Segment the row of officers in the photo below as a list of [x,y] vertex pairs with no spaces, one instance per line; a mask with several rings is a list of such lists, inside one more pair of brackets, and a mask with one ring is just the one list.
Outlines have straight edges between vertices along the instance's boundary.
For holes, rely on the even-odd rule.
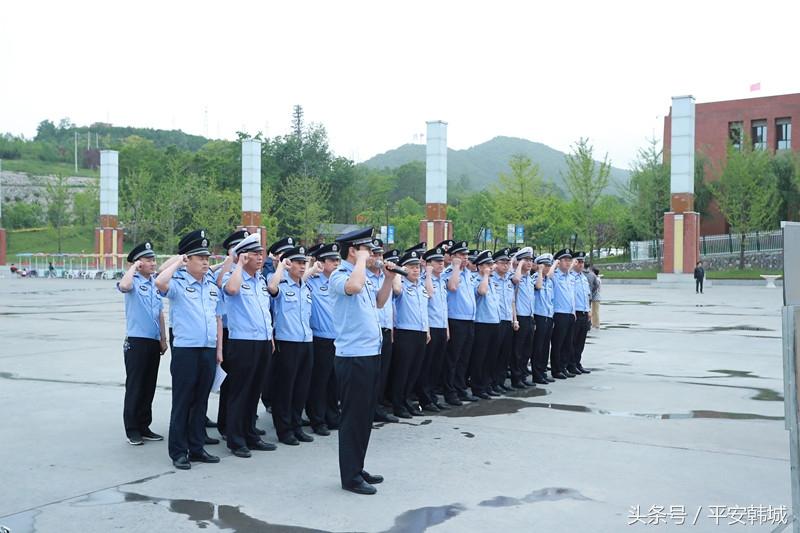
[[[171,346],[172,405],[167,451],[177,469],[190,469],[192,462],[216,463],[221,459],[205,451],[207,403],[218,365],[227,373],[220,391],[218,428],[233,456],[247,458],[255,451],[271,451],[277,447],[261,438],[266,433],[256,425],[259,400],[270,408],[278,441],[289,446],[314,440],[304,429],[303,410],[314,433],[325,437],[338,428],[341,487],[360,494],[374,494],[382,478],[363,469],[373,421],[393,422],[495,397],[508,392],[590,373],[581,363],[587,333],[591,324],[591,299],[598,279],[584,267],[584,254],[567,249],[535,257],[531,248],[471,251],[466,241],[445,240],[429,250],[423,242],[405,251],[387,250],[368,227],[339,237],[336,242],[305,248],[288,237],[265,250],[258,233],[236,230],[221,245],[229,253],[223,263],[209,266],[209,238],[204,230],[194,231],[181,238],[177,254],[158,267],[150,242],[139,244],[128,254],[129,268],[116,287],[124,294],[127,326],[124,350],[126,385],[123,416],[128,442],[134,445],[163,438],[151,430],[152,408],[160,357]],[[170,299],[168,330],[163,309],[163,298]]]

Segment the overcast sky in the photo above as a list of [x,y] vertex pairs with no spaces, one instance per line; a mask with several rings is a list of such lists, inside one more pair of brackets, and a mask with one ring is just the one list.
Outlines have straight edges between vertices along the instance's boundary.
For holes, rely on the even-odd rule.
[[[293,104],[303,104],[307,120],[325,124],[335,153],[360,161],[413,140],[425,130],[425,120],[449,121],[448,143],[451,148],[467,148],[498,135],[523,137],[566,151],[579,136],[588,136],[600,154],[607,152],[615,166],[627,167],[647,138],[662,135],[663,115],[668,112],[671,95],[693,94],[699,102],[800,92],[795,21],[800,20],[799,1],[574,1],[569,2],[435,1],[256,1],[252,2],[102,1],[52,2],[5,0],[0,14],[0,131],[33,136],[39,120],[67,117],[79,125],[106,120],[113,124],[182,130],[222,138],[233,138],[237,130],[275,135],[287,132]],[[750,93],[750,84],[760,82],[762,91]]]

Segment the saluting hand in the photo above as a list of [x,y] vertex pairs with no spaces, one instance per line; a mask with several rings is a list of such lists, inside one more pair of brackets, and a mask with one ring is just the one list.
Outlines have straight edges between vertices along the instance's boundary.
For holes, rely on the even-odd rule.
[[141,266],[142,265],[141,260],[136,260],[133,264],[133,269],[138,272],[140,270]]
[[462,262],[461,258],[457,257],[453,257],[451,260],[451,264],[454,269],[456,268],[460,268],[462,266]]
[[248,253],[243,253],[238,255],[238,257],[237,264],[243,267],[247,265],[249,258]]
[[360,249],[356,251],[356,256],[357,260],[361,260],[363,259],[365,261],[370,257],[371,253],[370,251],[362,249]]

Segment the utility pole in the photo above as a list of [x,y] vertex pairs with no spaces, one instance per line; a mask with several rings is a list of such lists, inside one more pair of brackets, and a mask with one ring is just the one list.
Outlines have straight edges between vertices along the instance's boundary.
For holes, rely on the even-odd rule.
[[78,135],[76,130],[74,133],[74,171],[77,175],[78,170],[77,157],[77,145]]

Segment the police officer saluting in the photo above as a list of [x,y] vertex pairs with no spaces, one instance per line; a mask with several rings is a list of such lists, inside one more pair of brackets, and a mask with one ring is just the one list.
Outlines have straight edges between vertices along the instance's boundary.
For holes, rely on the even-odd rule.
[[[476,311],[474,340],[470,364],[470,382],[472,394],[481,399],[490,399],[488,391],[491,385],[491,373],[486,369],[493,368],[498,347],[497,341],[500,327],[500,312],[498,298],[494,285],[489,282],[493,267],[493,258],[490,249],[479,253],[474,262],[478,270],[479,282],[475,287],[476,299]],[[486,361],[491,361],[487,366]]]
[[573,331],[571,358],[568,370],[575,375],[592,373],[581,365],[581,358],[585,345],[586,337],[591,326],[591,291],[589,281],[584,272],[585,252],[576,252],[571,274],[574,279],[576,316],[576,320]]
[[270,298],[265,280],[261,272],[263,265],[263,248],[258,233],[246,237],[233,247],[231,256],[237,261],[233,271],[225,274],[222,284],[226,296],[229,336],[225,362],[227,390],[224,399],[226,406],[225,434],[228,448],[238,457],[246,458],[251,456],[251,450],[275,450],[274,444],[264,442],[255,430],[256,413],[266,368],[272,351],[272,321],[270,313]]
[[334,340],[336,336],[334,325],[334,299],[329,287],[330,276],[339,266],[339,244],[333,243],[319,246],[314,253],[316,260],[313,268],[314,272],[307,279],[307,284],[312,293],[311,326],[313,334],[313,364],[311,382],[306,407],[306,411],[314,432],[319,435],[326,436],[330,434],[329,427],[337,428],[339,417],[335,378],[333,370],[335,351]]
[[382,476],[372,475],[364,470],[364,461],[369,442],[380,376],[380,359],[382,336],[376,301],[383,305],[390,296],[392,281],[396,274],[384,266],[387,280],[374,300],[366,278],[366,263],[371,254],[372,242],[372,227],[343,235],[338,239],[342,261],[341,267],[332,274],[329,285],[335,301],[334,323],[337,335],[335,342],[336,356],[334,365],[341,405],[341,420],[339,432],[339,463],[342,488],[360,494],[373,494],[377,492],[373,485],[383,481]]
[[449,408],[440,402],[435,390],[441,386],[442,370],[446,353],[448,337],[447,306],[447,291],[442,276],[444,269],[444,251],[453,245],[453,241],[446,240],[423,254],[423,258],[426,262],[425,283],[429,293],[428,306],[428,316],[430,340],[426,347],[425,359],[415,386],[416,394],[423,411],[437,412]]
[[281,256],[275,272],[268,284],[268,290],[274,298],[276,351],[274,355],[275,389],[272,394],[272,412],[274,425],[280,442],[287,445],[297,445],[301,442],[313,442],[313,437],[303,431],[301,417],[308,395],[313,363],[313,336],[310,323],[312,310],[312,294],[304,278],[307,260],[305,247],[300,246],[287,249]]
[[518,328],[514,334],[513,353],[511,364],[511,387],[515,389],[523,389],[530,385],[526,379],[527,362],[531,357],[534,344],[534,323],[533,319],[534,307],[534,272],[532,271],[533,251],[532,247],[524,247],[516,253],[517,267],[512,279],[516,287],[515,305]]
[[126,337],[124,345],[124,360],[126,371],[126,376],[123,418],[127,439],[130,445],[142,445],[144,440],[159,441],[164,437],[151,431],[149,427],[152,421],[152,403],[155,393],[160,357],[167,349],[167,342],[162,299],[155,286],[156,259],[150,241],[135,246],[128,255],[127,260],[130,266],[116,287],[124,294],[126,318]]
[[540,384],[548,384],[556,380],[547,376],[547,365],[550,353],[550,346],[553,327],[553,281],[551,275],[551,269],[553,262],[553,254],[545,253],[536,258],[537,271],[535,276],[534,309],[535,332],[534,337],[534,352],[532,365],[534,382]]
[[190,461],[210,463],[218,463],[220,458],[209,454],[203,448],[205,441],[205,416],[208,400],[215,373],[216,364],[222,362],[222,330],[219,289],[206,274],[209,268],[209,243],[204,230],[196,230],[183,237],[179,244],[178,251],[183,257],[181,261],[175,261],[156,278],[156,286],[161,294],[170,299],[172,309],[174,338],[171,363],[172,385],[172,408],[169,433],[169,453],[175,467],[179,469],[191,469]]
[[[510,270],[511,254],[509,247],[498,251],[494,254],[495,268],[491,275],[490,282],[497,293],[500,312],[500,325],[497,342],[497,352],[493,366],[486,368],[491,376],[491,387],[486,392],[491,396],[498,396],[507,391],[504,387],[507,372],[513,352],[513,342],[514,332],[519,329],[519,323],[516,316],[515,299],[515,287],[511,280],[512,274]],[[489,360],[485,364],[490,365]]]
[[575,298],[574,281],[570,273],[570,268],[572,260],[572,251],[568,248],[559,251],[555,256],[557,266],[552,276],[553,286],[554,323],[551,344],[551,350],[550,354],[552,377],[556,379],[564,379],[576,376],[566,368],[571,356],[572,342],[572,331],[575,320]]

